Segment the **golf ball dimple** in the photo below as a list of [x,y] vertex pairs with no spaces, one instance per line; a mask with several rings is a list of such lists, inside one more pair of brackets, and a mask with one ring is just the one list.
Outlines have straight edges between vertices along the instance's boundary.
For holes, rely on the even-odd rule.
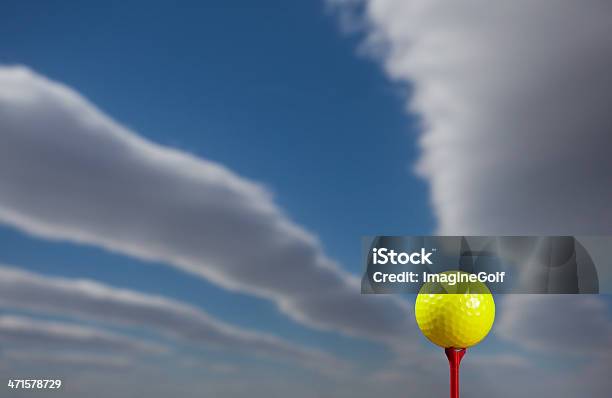
[[486,291],[490,293],[445,293],[431,294],[423,292],[431,291],[431,286],[424,285],[416,299],[415,312],[417,324],[426,337],[435,344],[445,348],[466,348],[476,344],[486,337],[492,327],[495,316],[495,304],[492,295],[483,283],[476,282],[481,285],[474,289],[469,289],[465,291]]

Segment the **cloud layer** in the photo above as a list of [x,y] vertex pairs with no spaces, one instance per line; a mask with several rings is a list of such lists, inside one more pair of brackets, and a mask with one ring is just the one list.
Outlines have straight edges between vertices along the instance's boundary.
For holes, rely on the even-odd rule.
[[152,332],[158,332],[188,342],[245,352],[249,354],[259,354],[295,360],[304,364],[323,363],[330,365],[335,362],[332,357],[316,350],[310,350],[282,340],[274,336],[236,328],[212,317],[203,311],[190,305],[166,298],[113,287],[89,280],[48,277],[10,267],[0,266],[0,307],[41,311],[48,314],[68,316],[126,325],[136,325]]
[[51,347],[57,349],[100,351],[135,355],[148,354],[157,354],[166,352],[167,348],[159,344],[141,341],[135,338],[86,326],[54,321],[39,320],[27,317],[4,315],[0,317],[0,338],[3,348],[11,347],[47,349]]
[[410,85],[409,108],[422,119],[423,133],[420,139],[422,153],[417,169],[430,183],[433,203],[439,222],[439,232],[446,234],[603,234],[612,232],[612,116],[608,108],[612,100],[612,3],[593,0],[579,3],[569,0],[486,2],[472,0],[449,2],[436,0],[371,0],[365,2],[364,24],[367,28],[366,48],[380,58],[390,78]]
[[128,370],[133,364],[130,357],[118,355],[97,354],[80,352],[81,353],[69,352],[45,351],[33,351],[20,349],[4,350],[0,356],[3,360],[15,363],[22,363],[28,367],[37,366],[50,367],[65,366],[75,368],[85,368],[89,369],[93,368],[99,370]]
[[[469,0],[448,2],[440,0],[330,0],[340,11],[345,31],[359,30],[365,34],[362,50],[380,60],[388,77],[407,89],[407,110],[421,120],[420,157],[415,168],[431,185],[431,199],[438,221],[438,233],[451,235],[608,234],[612,232],[612,118],[609,107],[612,102],[612,3],[593,0],[579,3],[567,0],[492,2]],[[561,397],[603,397],[609,395],[612,345],[609,305],[602,297],[498,296],[499,316],[492,333],[520,350],[514,356],[496,353],[488,364],[472,356],[462,365],[466,394],[476,397],[556,396]],[[567,369],[540,363],[563,357]],[[437,371],[426,369],[425,376]],[[574,362],[577,356],[584,362]],[[409,366],[419,366],[408,360]]]
[[523,348],[530,351],[561,355],[562,354],[589,355],[591,359],[596,359],[601,355],[612,355],[612,324],[610,318],[608,305],[596,296],[586,295],[510,295],[504,298],[501,311],[503,315],[497,323],[496,328],[498,336]]
[[0,72],[0,153],[0,221],[41,237],[86,243],[145,259],[161,261],[210,280],[228,289],[237,290],[273,300],[290,317],[308,326],[387,341],[401,339],[412,329],[406,315],[407,306],[394,298],[360,296],[358,280],[344,272],[324,254],[315,238],[293,223],[275,206],[268,192],[259,185],[238,176],[222,166],[173,149],[160,146],[146,140],[110,119],[74,91],[21,67],[1,67]]

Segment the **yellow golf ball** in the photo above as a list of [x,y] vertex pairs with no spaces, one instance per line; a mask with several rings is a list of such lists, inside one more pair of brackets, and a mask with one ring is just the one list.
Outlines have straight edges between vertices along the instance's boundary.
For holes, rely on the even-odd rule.
[[[416,300],[415,307],[415,314],[417,323],[423,334],[436,345],[446,348],[465,348],[473,346],[483,340],[489,332],[493,324],[495,316],[495,303],[488,287],[483,282],[460,282],[453,284],[438,282],[428,282],[422,286]],[[458,274],[465,273],[461,271],[447,271],[442,274]],[[436,293],[443,291],[448,293]]]

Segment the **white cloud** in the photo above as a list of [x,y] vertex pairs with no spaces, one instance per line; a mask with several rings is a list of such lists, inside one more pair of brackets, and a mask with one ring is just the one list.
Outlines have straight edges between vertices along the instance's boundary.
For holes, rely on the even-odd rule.
[[167,351],[166,347],[157,343],[145,342],[140,339],[95,328],[69,323],[41,320],[20,316],[2,315],[0,319],[0,340],[3,348],[18,347],[22,348],[85,350],[137,355],[146,354],[159,354]]
[[331,356],[319,351],[302,347],[268,334],[254,332],[234,327],[211,316],[200,309],[184,303],[159,296],[145,294],[131,290],[115,288],[90,280],[49,277],[6,266],[0,266],[0,307],[41,311],[49,314],[74,316],[98,321],[140,326],[151,332],[157,332],[190,342],[245,352],[251,354],[260,354],[291,359],[308,364],[314,363],[331,365],[339,362]]
[[601,234],[612,232],[612,134],[612,115],[608,109],[612,99],[612,3],[599,1],[576,2],[569,0],[490,2],[471,0],[449,2],[437,0],[371,0],[366,3],[367,47],[380,58],[389,76],[397,81],[409,84],[412,89],[409,107],[422,119],[423,129],[420,141],[422,151],[418,169],[430,183],[434,208],[439,221],[439,231],[444,234]]
[[[612,99],[612,3],[594,0],[581,2],[562,0],[492,2],[471,0],[363,0],[357,8],[351,0],[329,0],[341,9],[343,22],[361,20],[351,25],[365,32],[363,48],[381,62],[388,77],[407,88],[407,109],[421,120],[420,157],[415,169],[430,183],[433,208],[438,220],[438,232],[449,235],[604,234],[612,232],[612,113],[608,110]],[[511,296],[502,301],[493,334],[524,349],[516,356],[509,357],[502,353],[491,356],[489,365],[469,355],[462,366],[465,392],[470,396],[526,397],[541,396],[574,397],[603,397],[609,395],[612,347],[609,310],[600,298],[590,297]],[[580,355],[589,365],[568,363],[571,370],[526,365],[524,358],[530,363],[550,358],[553,351],[567,359]],[[401,380],[396,370],[383,376]]]
[[94,368],[126,370],[135,363],[129,357],[118,355],[97,354],[80,352],[42,351],[33,351],[21,349],[4,350],[0,356],[5,361],[22,363],[28,366],[36,365],[41,366],[66,366],[72,369],[79,368]]
[[596,296],[588,295],[509,295],[503,299],[500,311],[502,315],[495,326],[496,335],[529,351],[560,355],[567,354],[580,354],[587,355],[591,358],[596,358],[601,355],[609,355],[612,350],[612,323],[609,317],[609,309],[605,302]]
[[396,298],[360,296],[358,279],[344,272],[322,252],[320,245],[314,237],[290,221],[273,202],[268,192],[259,185],[238,176],[220,165],[147,141],[109,118],[70,88],[49,80],[22,67],[1,67],[0,75],[0,221],[41,237],[87,243],[141,258],[162,261],[226,287],[273,300],[290,317],[308,326],[388,341],[399,341],[414,330],[405,304]]

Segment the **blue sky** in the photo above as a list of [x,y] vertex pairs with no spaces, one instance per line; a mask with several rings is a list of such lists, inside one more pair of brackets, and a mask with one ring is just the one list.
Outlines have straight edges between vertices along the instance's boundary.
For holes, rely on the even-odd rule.
[[[195,3],[178,8],[146,2],[107,3],[93,7],[79,2],[36,6],[16,1],[1,18],[0,35],[20,39],[3,43],[2,52],[4,64],[23,64],[48,77],[71,86],[117,120],[149,139],[222,163],[239,174],[267,185],[289,217],[319,236],[327,253],[353,274],[360,272],[361,236],[376,234],[415,234],[432,232],[433,222],[425,182],[413,175],[417,121],[405,115],[401,91],[389,82],[373,60],[356,55],[357,39],[341,34],[336,20],[321,2],[301,2],[290,7],[284,2],[273,2],[263,7],[244,2],[232,5]],[[143,262],[95,248],[37,240],[5,226],[0,231],[3,248],[0,261],[49,274],[92,278],[114,285],[160,294],[203,305],[208,311],[238,325],[271,331],[348,353],[357,351],[345,338],[305,329],[284,318],[271,303],[227,291],[172,269]]]
[[[140,396],[296,396],[404,396],[407,389],[420,395],[446,392],[442,353],[415,330],[410,297],[360,295],[352,278],[361,272],[361,237],[366,235],[487,234],[610,234],[609,140],[600,133],[609,127],[609,112],[593,105],[612,101],[606,89],[609,52],[609,10],[602,6],[560,8],[516,2],[501,11],[498,6],[478,7],[469,2],[455,8],[433,0],[364,0],[368,7],[351,8],[350,2],[333,1],[205,2],[3,2],[0,20],[0,333],[28,327],[42,335],[58,329],[43,322],[60,322],[67,338],[92,334],[109,346],[109,355],[135,360],[129,367],[134,384],[123,390]],[[607,390],[612,327],[610,297],[535,298],[499,297],[496,329],[465,362],[469,396],[565,396],[599,396]],[[18,364],[9,370],[27,373],[62,350],[51,345],[27,353],[1,348],[0,357]],[[111,390],[112,373],[71,374],[75,397],[97,384],[100,395]],[[141,384],[154,370],[171,376],[167,386]],[[137,343],[145,341],[169,347],[171,354],[152,354]],[[577,33],[561,24],[569,18],[594,28]],[[349,35],[341,27],[346,20],[368,22]],[[551,88],[576,86],[576,99]],[[103,364],[106,358],[94,349],[86,355]],[[569,319],[584,326],[580,332],[566,325]],[[236,366],[232,372],[213,367],[217,364]],[[78,351],[83,342],[77,339],[69,351]],[[493,371],[509,375],[501,381]]]
[[384,232],[391,234],[429,233],[434,228],[425,182],[414,177],[411,170],[415,160],[416,121],[406,116],[402,91],[388,81],[376,63],[356,55],[357,38],[340,34],[337,21],[321,1],[292,4],[280,1],[256,6],[247,1],[229,4],[194,2],[179,8],[145,2],[107,3],[93,7],[74,2],[58,10],[52,3],[34,10],[26,3],[18,2],[10,13],[4,13],[0,34],[20,39],[3,45],[3,62],[25,64],[48,76],[75,88],[108,114],[150,139],[223,163],[245,177],[261,181],[276,193],[276,199],[292,218],[320,235],[328,251],[355,272],[360,235]]

